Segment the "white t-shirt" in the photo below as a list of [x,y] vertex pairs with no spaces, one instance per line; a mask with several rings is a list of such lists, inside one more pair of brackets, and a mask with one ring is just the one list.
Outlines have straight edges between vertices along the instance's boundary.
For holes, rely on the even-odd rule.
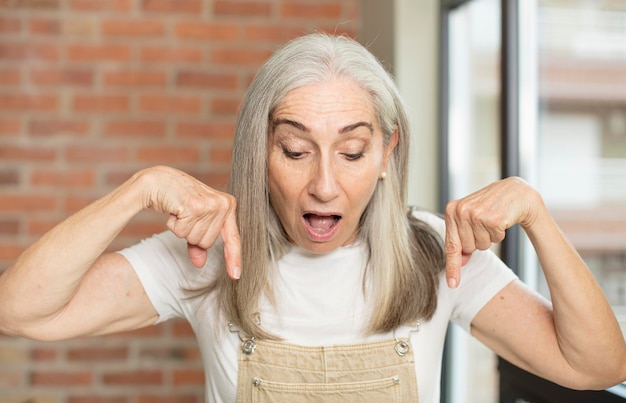
[[[280,312],[276,312],[267,300],[262,299],[259,306],[263,328],[290,343],[302,345],[331,345],[363,342],[393,338],[393,333],[364,336],[363,331],[368,322],[370,309],[362,293],[362,276],[366,255],[365,245],[357,242],[324,255],[312,254],[296,246],[279,261],[276,277],[273,282]],[[229,332],[226,319],[217,313],[214,294],[190,299],[184,289],[196,289],[210,283],[219,269],[221,248],[218,244],[208,252],[207,266],[201,269],[194,268],[187,256],[186,242],[169,232],[164,232],[120,252],[127,258],[136,271],[150,299],[160,316],[159,322],[176,317],[187,318],[196,334],[205,368],[207,402],[234,402],[236,398],[237,372],[237,356],[240,345],[238,334]],[[469,332],[471,321],[478,311],[499,291],[516,277],[492,252],[475,252],[463,269],[459,289],[448,289],[443,272],[440,276],[437,310],[430,321],[422,323],[418,332],[410,332],[410,327],[396,329],[396,335],[400,338],[410,337],[414,355],[420,403],[439,403],[440,378],[445,334],[450,320]],[[430,224],[443,237],[445,230],[443,220],[431,213],[415,212],[416,216]]]

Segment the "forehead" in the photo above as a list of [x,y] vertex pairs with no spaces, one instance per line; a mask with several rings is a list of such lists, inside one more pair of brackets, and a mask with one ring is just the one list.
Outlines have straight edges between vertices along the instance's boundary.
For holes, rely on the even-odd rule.
[[348,123],[355,120],[368,121],[375,124],[375,110],[370,94],[352,80],[343,78],[333,78],[322,82],[306,85],[288,92],[272,113],[272,119],[292,119],[304,123],[325,120],[330,120]]

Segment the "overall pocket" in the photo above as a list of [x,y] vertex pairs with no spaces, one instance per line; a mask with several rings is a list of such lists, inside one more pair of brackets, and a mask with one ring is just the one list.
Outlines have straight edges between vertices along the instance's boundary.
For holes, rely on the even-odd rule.
[[251,382],[253,403],[298,402],[343,403],[385,402],[398,403],[402,402],[402,391],[400,385],[401,379],[396,375],[388,378],[356,382],[338,383],[290,383],[271,381],[255,377]]

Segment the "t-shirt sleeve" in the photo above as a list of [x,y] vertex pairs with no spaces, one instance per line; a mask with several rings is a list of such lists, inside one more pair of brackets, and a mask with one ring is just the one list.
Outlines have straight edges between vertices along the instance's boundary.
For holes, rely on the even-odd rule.
[[[513,271],[508,268],[491,250],[474,252],[471,258],[461,270],[461,279],[458,289],[449,289],[445,280],[445,272],[440,275],[439,296],[440,304],[444,299],[451,310],[450,320],[469,332],[472,320],[475,316],[496,294],[517,277]],[[434,214],[422,211],[414,211],[414,216],[429,224],[445,240],[445,223],[442,218]]]
[[207,265],[199,269],[194,267],[187,254],[186,241],[177,237],[172,233],[168,231],[146,239],[135,245],[118,252],[128,260],[138,276],[148,297],[159,315],[158,323],[177,317],[188,317],[190,293],[207,286],[214,280],[215,269],[219,264],[219,254],[213,249],[208,252]]
[[470,260],[461,270],[461,281],[459,287],[453,291],[454,301],[454,306],[451,317],[451,321],[469,332],[472,320],[475,316],[496,294],[517,277],[493,252],[489,251],[475,251]]

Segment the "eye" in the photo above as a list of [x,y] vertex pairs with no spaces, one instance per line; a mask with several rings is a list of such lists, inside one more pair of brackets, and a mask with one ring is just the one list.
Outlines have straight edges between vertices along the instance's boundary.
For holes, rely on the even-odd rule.
[[281,146],[283,154],[288,158],[293,159],[300,159],[307,153],[298,151],[293,151],[288,149],[283,145]]
[[[366,148],[366,146],[361,146],[360,150],[358,149],[360,148],[353,147],[349,147],[352,149],[345,150],[342,154],[346,160],[351,161],[356,161],[360,159],[364,156]],[[354,152],[356,150],[360,151]]]
[[362,151],[358,153],[345,153],[343,154],[347,160],[351,161],[355,161],[360,159],[364,156],[364,152]]

